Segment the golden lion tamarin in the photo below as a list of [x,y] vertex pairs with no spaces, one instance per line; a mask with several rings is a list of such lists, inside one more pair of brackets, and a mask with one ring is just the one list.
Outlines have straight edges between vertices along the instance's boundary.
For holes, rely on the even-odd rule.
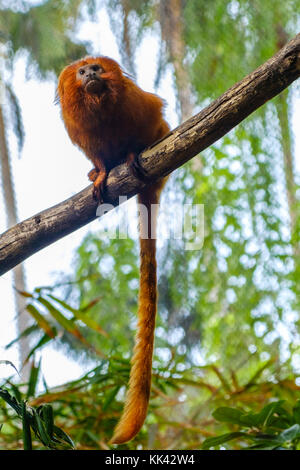
[[[145,176],[138,164],[137,157],[140,152],[168,133],[169,128],[162,114],[163,102],[157,95],[143,91],[124,73],[117,62],[107,57],[87,57],[66,67],[60,74],[58,86],[58,96],[66,129],[73,143],[79,146],[95,166],[88,175],[94,186],[94,197],[101,201],[105,183],[108,173],[112,168],[127,161],[134,172],[141,177]],[[151,217],[151,204],[158,204],[161,191],[166,178],[147,186],[138,196],[138,201],[147,208],[148,218],[145,222],[140,215],[140,286],[138,308],[138,325],[129,383],[124,410],[111,442],[119,444],[131,440],[139,431],[146,417],[150,393],[155,322],[157,298],[156,261],[155,218]]]

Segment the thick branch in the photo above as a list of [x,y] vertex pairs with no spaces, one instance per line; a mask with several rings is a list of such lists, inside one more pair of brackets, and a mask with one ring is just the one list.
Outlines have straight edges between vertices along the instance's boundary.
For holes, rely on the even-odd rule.
[[[157,144],[144,151],[140,158],[141,164],[150,177],[154,179],[170,173],[223,136],[264,103],[275,96],[287,87],[300,76],[300,33],[293,40],[288,43],[274,56],[261,66],[230,89],[202,111],[178,127]],[[96,204],[93,200],[91,185],[89,187],[67,200],[28,219],[11,228],[0,237],[0,274],[4,273],[31,255],[96,218]],[[120,165],[112,170],[109,175],[105,200],[106,203],[117,204],[119,195],[126,195],[130,197],[139,192],[145,185],[130,174],[126,165]]]

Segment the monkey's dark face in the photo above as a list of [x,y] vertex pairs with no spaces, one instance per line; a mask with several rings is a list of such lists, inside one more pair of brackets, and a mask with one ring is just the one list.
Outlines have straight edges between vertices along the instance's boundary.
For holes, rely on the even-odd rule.
[[89,63],[78,68],[76,76],[76,79],[81,82],[81,84],[85,91],[90,94],[100,94],[103,90],[104,85],[105,81],[102,79],[101,74],[104,73],[104,69],[99,64],[95,63]]

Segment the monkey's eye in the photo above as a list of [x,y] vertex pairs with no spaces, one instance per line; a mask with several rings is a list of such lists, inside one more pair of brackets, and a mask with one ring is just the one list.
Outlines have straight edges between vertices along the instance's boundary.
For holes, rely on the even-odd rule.
[[79,72],[80,75],[84,75],[85,71],[82,69],[80,69]]
[[97,71],[101,68],[100,67],[99,65],[96,65],[92,66],[92,68],[93,71]]

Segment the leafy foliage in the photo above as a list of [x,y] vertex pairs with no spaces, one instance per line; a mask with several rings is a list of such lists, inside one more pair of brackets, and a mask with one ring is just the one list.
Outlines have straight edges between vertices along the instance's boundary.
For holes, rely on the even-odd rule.
[[270,2],[260,2],[244,0],[225,1],[221,0],[212,0],[208,9],[204,0],[186,2],[184,10],[185,20],[185,39],[190,55],[191,73],[192,81],[196,89],[198,100],[215,98],[225,90],[272,56],[290,37],[297,33],[298,22],[299,0],[289,0],[283,3],[278,0]]
[[[31,407],[27,405],[27,400],[22,398],[22,394],[20,390],[17,386],[11,385],[12,394],[5,388],[0,388],[0,398],[5,401],[18,417],[21,422],[21,428],[13,423],[14,431],[20,434],[22,429],[22,438],[24,450],[33,450],[32,439],[32,432],[34,433],[35,439],[48,449],[63,450],[74,448],[74,444],[68,435],[61,429],[54,424],[53,411],[52,406],[47,404],[36,407]],[[40,363],[38,367],[32,366],[26,395],[26,399],[35,393],[40,366]],[[7,408],[1,407],[4,420],[15,422],[15,416],[11,414]],[[39,448],[41,445],[35,442],[35,447]],[[11,433],[12,429],[8,432],[8,436]],[[1,432],[7,433],[6,429]]]
[[7,58],[12,62],[19,51],[26,51],[28,59],[28,68],[44,77],[51,72],[58,74],[62,69],[66,63],[71,62],[85,55],[86,51],[86,45],[75,41],[71,37],[80,13],[80,7],[82,2],[79,0],[70,0],[62,2],[58,0],[48,0],[36,6],[30,6],[24,2],[20,2],[19,9],[0,8],[0,25],[1,33],[0,42],[5,43]]
[[[271,397],[279,399],[279,403],[284,403],[284,409],[289,410],[289,403],[296,402],[299,389],[293,378],[281,378],[278,361],[268,361],[257,368],[257,361],[252,357],[254,373],[246,375],[243,368],[228,375],[214,365],[209,365],[184,369],[175,354],[167,369],[154,363],[152,394],[147,421],[138,436],[131,442],[123,445],[121,449],[162,448],[199,449],[206,438],[210,438],[220,431],[227,434],[234,432],[245,433],[239,435],[240,439],[235,441],[235,448],[243,448],[244,436],[249,430],[244,428],[251,427],[251,432],[260,432],[261,428],[253,429],[254,425],[259,426],[257,416],[267,416],[266,410],[272,410],[273,416],[280,408],[273,409],[274,401],[262,411],[257,411],[260,403],[268,403]],[[76,449],[82,450],[93,449],[108,449],[112,431],[121,413],[125,386],[128,380],[130,365],[128,360],[116,356],[106,360],[98,360],[97,365],[79,379],[49,390],[43,378],[43,393],[39,385],[41,370],[39,365],[33,365],[29,384],[24,389],[24,384],[17,385],[9,381],[1,387],[1,396],[4,401],[0,408],[0,448],[10,449],[27,445],[24,441],[22,426],[27,423],[21,422],[22,403],[26,402],[27,420],[33,432],[32,449],[41,449],[41,444],[56,449],[73,441]],[[53,415],[48,405],[52,407],[54,419],[54,434],[50,440],[45,414]],[[292,426],[294,422],[290,419],[288,427],[285,423],[280,432]],[[220,411],[213,413],[215,419],[211,419],[210,414],[217,406]],[[298,402],[293,411],[293,416],[298,416]],[[213,442],[210,446],[217,445],[214,441],[205,441],[204,445]],[[232,410],[231,406],[238,406],[238,411],[223,411]],[[255,416],[251,422],[249,418],[240,418],[244,416]],[[273,383],[267,380],[272,373]],[[284,365],[281,374],[286,376]]]
[[299,399],[290,411],[283,400],[273,402],[267,405],[258,413],[245,413],[244,411],[234,408],[222,407],[217,409],[213,414],[214,418],[218,421],[236,425],[243,431],[237,431],[206,439],[203,444],[202,449],[216,448],[229,441],[238,439],[239,441],[248,443],[250,440],[250,445],[244,448],[255,450],[276,450],[280,449],[299,450],[300,436],[300,424],[299,420],[300,404]]

